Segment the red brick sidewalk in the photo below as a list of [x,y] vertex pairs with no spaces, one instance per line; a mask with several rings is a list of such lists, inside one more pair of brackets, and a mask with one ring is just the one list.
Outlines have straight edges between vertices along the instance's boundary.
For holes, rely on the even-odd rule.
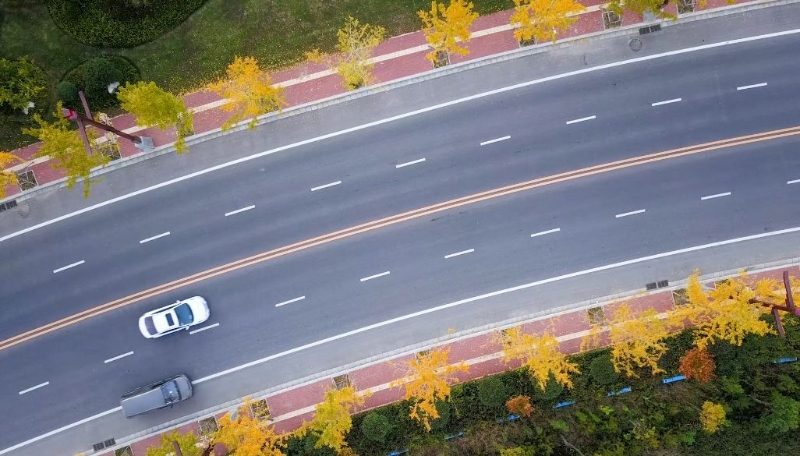
[[[373,58],[378,60],[373,70],[377,82],[387,82],[431,70],[432,66],[425,56],[428,51],[422,32],[414,32],[390,38],[376,48]],[[273,73],[272,78],[275,83],[289,84],[284,88],[289,108],[346,92],[338,75],[324,73],[327,68],[320,64],[307,63]],[[510,10],[478,18],[472,27],[474,36],[466,46],[471,52],[466,56],[452,56],[451,63],[460,63],[519,48],[509,24]],[[195,109],[195,133],[202,133],[219,128],[231,115],[219,109],[220,98],[214,93],[203,91],[189,94],[184,97],[187,106]],[[39,143],[12,152],[27,162],[9,169],[18,172],[31,172],[37,184],[41,185],[63,178],[63,171],[52,169],[52,161],[34,160],[33,157],[39,149]],[[604,30],[603,13],[599,8],[603,0],[581,0],[587,9],[560,39],[569,38]],[[162,131],[156,128],[138,129],[136,134],[152,137],[156,146],[174,143],[175,137],[173,130]],[[125,130],[136,127],[135,117],[129,115],[121,115],[112,120],[115,127]],[[127,157],[142,153],[128,141],[120,140],[121,156]],[[627,11],[622,17],[622,25],[632,25],[642,22],[642,17]],[[709,0],[704,9],[716,8],[727,4],[725,0]],[[18,186],[7,186],[5,196],[13,196],[22,192]],[[668,11],[673,14],[677,13],[675,5],[669,4]],[[754,0],[738,0],[738,4]],[[303,77],[310,79],[302,81],[297,80]]]
[[[562,353],[573,354],[579,352],[582,338],[588,334],[590,327],[588,312],[601,308],[604,315],[612,315],[619,304],[626,303],[634,313],[651,309],[663,314],[674,307],[673,291],[668,289],[646,293],[642,292],[627,298],[618,298],[556,315],[538,318],[521,325],[524,332],[540,334],[546,330],[558,338]],[[315,405],[322,401],[325,391],[336,386],[333,377],[318,380],[308,384],[272,394],[265,397],[254,397],[250,400],[264,400],[267,404],[272,424],[279,433],[290,433],[313,417]],[[507,364],[501,360],[502,348],[494,336],[498,329],[441,344],[434,348],[450,349],[449,359],[452,364],[463,362],[469,365],[469,372],[456,374],[458,381],[463,382],[521,367],[519,363]],[[344,373],[359,392],[371,391],[372,395],[358,411],[363,411],[397,402],[403,398],[403,387],[390,388],[389,384],[395,380],[405,378],[404,364],[416,355],[409,354],[382,361]],[[158,446],[161,432],[128,444],[134,456],[144,456],[148,447]],[[796,268],[784,266],[748,275],[750,279],[774,278],[780,282],[783,270]],[[198,420],[176,428],[181,432],[198,432],[200,428]],[[713,286],[714,281],[733,276],[736,272],[704,281],[705,285]],[[213,416],[218,419],[227,412],[223,411]]]

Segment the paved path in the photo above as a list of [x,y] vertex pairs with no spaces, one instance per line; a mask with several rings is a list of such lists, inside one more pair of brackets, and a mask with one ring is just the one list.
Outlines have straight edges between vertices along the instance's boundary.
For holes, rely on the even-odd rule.
[[[418,31],[390,38],[379,45],[374,52],[374,75],[377,82],[386,82],[432,70],[431,65],[425,56],[429,49],[422,33]],[[306,63],[271,74],[273,81],[284,88],[289,108],[347,92],[339,76],[321,64]],[[481,17],[475,21],[471,40],[466,46],[471,52],[466,56],[452,56],[451,63],[460,63],[519,48],[509,21],[511,11],[503,11],[494,14]],[[218,129],[232,115],[220,109],[225,102],[216,93],[201,91],[186,95],[183,100],[195,113],[195,134]],[[39,186],[65,177],[63,171],[52,168],[53,161],[43,158],[33,158],[41,146],[37,143],[12,152],[27,161],[7,169],[19,173],[30,173]],[[564,39],[601,31],[605,28],[600,7],[603,0],[581,0],[587,9],[580,14],[578,20],[559,38]],[[152,137],[156,146],[172,143],[175,139],[174,131],[138,127],[132,115],[122,115],[112,119],[113,125],[127,132]],[[141,153],[129,142],[121,139],[121,156],[128,157]],[[627,11],[622,17],[622,25],[627,26],[643,22],[640,16]],[[703,9],[717,8],[728,4],[723,0],[709,0]],[[6,197],[22,193],[19,186],[6,186]],[[668,8],[670,13],[677,14],[676,5],[670,4]],[[738,0],[738,4],[750,2],[755,0]]]
[[[254,396],[249,399],[256,401],[264,399],[268,405],[272,424],[279,433],[293,432],[313,417],[315,407],[323,398],[325,391],[334,386],[333,377],[327,377],[263,396]],[[499,327],[479,334],[454,340],[434,347],[450,350],[449,359],[453,365],[464,361],[469,367],[469,371],[455,375],[460,383],[520,367],[520,362],[508,364],[502,361],[502,348],[494,337]],[[359,411],[368,410],[402,400],[403,388],[390,388],[391,382],[404,378],[404,364],[415,355],[413,353],[374,361],[361,367],[345,372],[356,389],[363,394],[369,390],[372,394]],[[539,334],[546,331],[557,336],[562,353],[579,353],[582,338],[587,335],[591,326],[586,312],[590,307],[584,308],[532,320],[522,324],[523,332]],[[611,299],[595,304],[590,308],[602,308],[604,315],[611,316],[620,304],[627,303],[634,313],[654,308],[661,316],[674,306],[674,292],[679,287],[671,287],[646,293],[641,293],[631,298]],[[134,456],[144,456],[148,447],[158,445],[162,433],[153,433],[144,437],[119,439],[115,449],[129,444]],[[783,265],[770,267],[748,275],[753,280],[772,278],[780,281],[783,271],[788,269],[793,276],[797,274],[797,268]],[[176,428],[181,432],[199,432],[199,421],[190,421],[165,431],[169,432]],[[714,281],[737,274],[733,270],[724,274],[703,278],[704,284],[712,286]],[[223,411],[203,418],[220,417],[228,412]],[[677,374],[670,372],[665,377]]]

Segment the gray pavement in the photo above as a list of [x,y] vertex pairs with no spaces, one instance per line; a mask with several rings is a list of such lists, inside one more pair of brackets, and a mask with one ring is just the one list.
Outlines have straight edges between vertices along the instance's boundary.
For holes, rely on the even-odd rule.
[[[3,309],[0,339],[133,292],[250,254],[369,220],[497,186],[626,157],[798,124],[797,81],[800,37],[788,36],[624,66],[502,93],[230,167],[126,200],[0,243],[2,277],[15,277],[0,290]],[[120,392],[172,373],[185,372],[196,378],[352,330],[475,295],[616,262],[700,244],[799,226],[795,189],[785,183],[800,176],[797,139],[786,138],[618,172],[514,195],[330,244],[230,274],[105,315],[2,352],[1,449],[116,406]],[[798,256],[795,233],[600,272],[423,316],[285,357],[199,386],[197,398],[166,413],[128,421],[112,414],[58,440],[60,448],[82,448],[107,436],[121,436],[271,386],[446,333],[636,287],[657,279],[682,279],[695,267],[715,270]],[[383,117],[430,103],[567,69],[579,50],[594,59],[626,57],[621,40],[612,39],[449,76],[310,114],[313,122],[300,116],[197,146],[191,159],[165,156],[108,176],[87,204],[62,191],[31,201],[28,219],[0,218],[0,235],[208,164],[346,126],[373,116]],[[194,335],[182,334],[155,342],[141,339],[134,324],[142,310],[191,292],[208,296],[216,328]],[[770,9],[740,17],[671,27],[645,44],[644,53],[705,39],[757,33],[790,25],[800,9],[787,7],[780,15]],[[83,265],[54,275],[53,269],[84,259]],[[172,235],[145,245],[138,241],[166,231]],[[257,208],[228,218],[224,213],[252,204]],[[736,87],[768,81],[767,87],[740,92]],[[307,299],[277,309],[274,304],[302,295]],[[426,162],[396,170],[395,165],[425,157]],[[23,395],[17,392],[46,381],[51,385]],[[650,103],[681,97],[680,102],[653,108]],[[135,355],[107,364],[102,361],[129,351]],[[562,231],[532,239],[529,234],[555,228]],[[341,185],[311,192],[312,187],[340,180]],[[569,125],[565,121],[593,115],[595,120]],[[485,146],[479,143],[507,135],[512,139]],[[386,271],[392,274],[364,282],[358,279]],[[724,192],[730,196],[701,201],[700,197]],[[641,209],[646,213],[619,218],[614,215]],[[447,259],[443,256],[470,249],[474,252]]]

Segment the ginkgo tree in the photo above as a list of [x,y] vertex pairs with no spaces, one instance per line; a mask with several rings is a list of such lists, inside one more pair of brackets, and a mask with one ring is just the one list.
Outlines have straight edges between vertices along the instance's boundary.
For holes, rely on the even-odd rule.
[[273,427],[268,425],[266,420],[260,420],[250,415],[250,402],[246,402],[238,411],[234,419],[229,412],[218,420],[218,428],[213,437],[213,442],[224,444],[232,456],[284,456],[281,446],[285,439],[276,433]]
[[11,185],[16,185],[18,181],[18,178],[16,173],[12,171],[7,171],[7,168],[16,163],[21,161],[21,159],[12,153],[0,151],[0,198],[5,198],[6,186]]
[[325,393],[324,400],[316,406],[316,412],[307,428],[317,433],[319,437],[315,445],[316,449],[327,446],[338,452],[342,452],[347,446],[346,437],[352,426],[352,414],[358,406],[362,406],[368,394],[359,394],[352,385],[338,389],[330,389]]
[[758,280],[753,287],[748,283],[746,275],[718,282],[713,289],[705,291],[699,280],[699,271],[695,271],[690,277],[686,288],[687,292],[688,304],[675,309],[671,318],[675,325],[688,320],[695,328],[695,345],[702,350],[715,341],[725,341],[733,345],[740,346],[745,336],[751,334],[762,336],[773,332],[768,322],[760,318],[768,312],[767,308],[753,301],[757,300],[774,301],[785,297],[778,289],[777,282],[771,279]]
[[468,372],[468,367],[465,363],[449,364],[448,359],[450,350],[449,349],[436,349],[419,353],[406,364],[407,371],[403,378],[395,381],[390,384],[392,388],[401,386],[405,387],[405,398],[411,402],[409,416],[422,424],[427,431],[431,431],[431,420],[439,418],[439,413],[436,406],[437,402],[449,400],[451,385],[455,380],[453,375],[457,372]]
[[534,40],[537,42],[549,40],[555,42],[560,32],[565,30],[577,20],[577,14],[586,8],[575,0],[514,0],[515,7],[514,12],[510,18],[510,23],[515,26],[514,35],[518,41],[523,42]]
[[228,129],[242,120],[250,119],[248,126],[251,129],[255,128],[257,123],[257,117],[275,111],[279,111],[287,105],[284,94],[283,88],[273,85],[269,74],[264,70],[260,68],[256,59],[252,57],[242,57],[237,56],[227,68],[226,77],[208,86],[229,102],[221,106],[223,110],[235,114],[223,125],[222,129]]
[[149,447],[146,452],[146,456],[175,456],[174,444],[177,443],[183,455],[184,456],[201,456],[204,452],[198,445],[198,440],[195,434],[191,432],[183,433],[179,433],[177,430],[170,433],[161,434],[160,442],[160,446]]
[[[56,120],[52,123],[46,122],[39,114],[34,114],[33,119],[37,127],[23,129],[23,133],[36,137],[43,143],[35,157],[49,157],[55,161],[52,167],[64,170],[67,178],[66,184],[68,189],[72,189],[78,181],[82,179],[85,197],[89,197],[90,187],[100,179],[90,179],[91,172],[94,168],[107,165],[110,159],[106,154],[98,153],[88,154],[78,131],[70,129],[70,122],[62,116],[62,104],[58,102],[54,116]],[[94,144],[94,138],[91,130],[87,130],[90,144]]]
[[336,70],[343,80],[344,85],[347,90],[353,90],[367,85],[373,82],[372,71],[374,64],[369,61],[373,50],[385,37],[386,31],[383,27],[360,23],[358,19],[348,16],[343,27],[336,32],[338,40],[336,48],[341,54],[336,65]]
[[508,328],[501,333],[500,339],[503,349],[503,358],[504,362],[521,361],[527,369],[532,379],[537,382],[542,391],[546,390],[548,382],[551,378],[566,388],[572,388],[571,374],[580,373],[577,364],[568,361],[565,354],[560,351],[558,339],[550,333],[546,332],[539,336],[523,332],[520,327]]
[[431,4],[431,11],[419,11],[418,14],[424,25],[423,33],[427,41],[433,50],[426,56],[436,67],[448,62],[441,57],[454,53],[461,55],[466,55],[470,52],[458,42],[468,42],[471,36],[469,28],[480,15],[473,10],[473,4],[464,0],[450,0],[449,4],[438,3],[434,0]]
[[648,309],[637,314],[631,310],[627,303],[622,303],[614,312],[610,321],[609,332],[612,362],[616,371],[631,377],[638,377],[638,369],[649,368],[653,374],[664,372],[657,363],[668,350],[665,340],[670,333],[668,323],[659,317],[654,309]]
[[155,126],[163,130],[172,126],[176,130],[177,139],[175,146],[178,153],[186,152],[185,137],[193,134],[193,115],[187,108],[182,99],[160,88],[153,82],[145,82],[141,81],[133,84],[129,83],[118,89],[117,96],[121,103],[122,108],[135,116],[137,124],[147,127]]

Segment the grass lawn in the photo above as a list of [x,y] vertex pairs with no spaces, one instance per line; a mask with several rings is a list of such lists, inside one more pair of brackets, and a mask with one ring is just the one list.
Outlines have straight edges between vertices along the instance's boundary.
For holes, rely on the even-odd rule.
[[[103,49],[82,45],[61,31],[50,18],[45,0],[0,0],[0,57],[13,58],[27,55],[44,68],[51,80],[51,90],[68,70],[88,58],[105,53],[121,54],[132,59],[140,69],[143,79],[154,81],[160,86],[176,93],[191,91],[219,77],[235,55],[255,57],[265,68],[279,68],[302,60],[305,51],[315,48],[331,51],[335,43],[336,32],[348,14],[356,17],[362,22],[386,27],[388,36],[419,30],[421,24],[416,11],[430,8],[430,0],[210,0],[179,27],[152,42],[130,49]],[[5,122],[0,127],[0,149],[11,149],[34,140],[19,134],[19,123]],[[472,0],[478,13],[486,14],[513,7],[513,0]]]

